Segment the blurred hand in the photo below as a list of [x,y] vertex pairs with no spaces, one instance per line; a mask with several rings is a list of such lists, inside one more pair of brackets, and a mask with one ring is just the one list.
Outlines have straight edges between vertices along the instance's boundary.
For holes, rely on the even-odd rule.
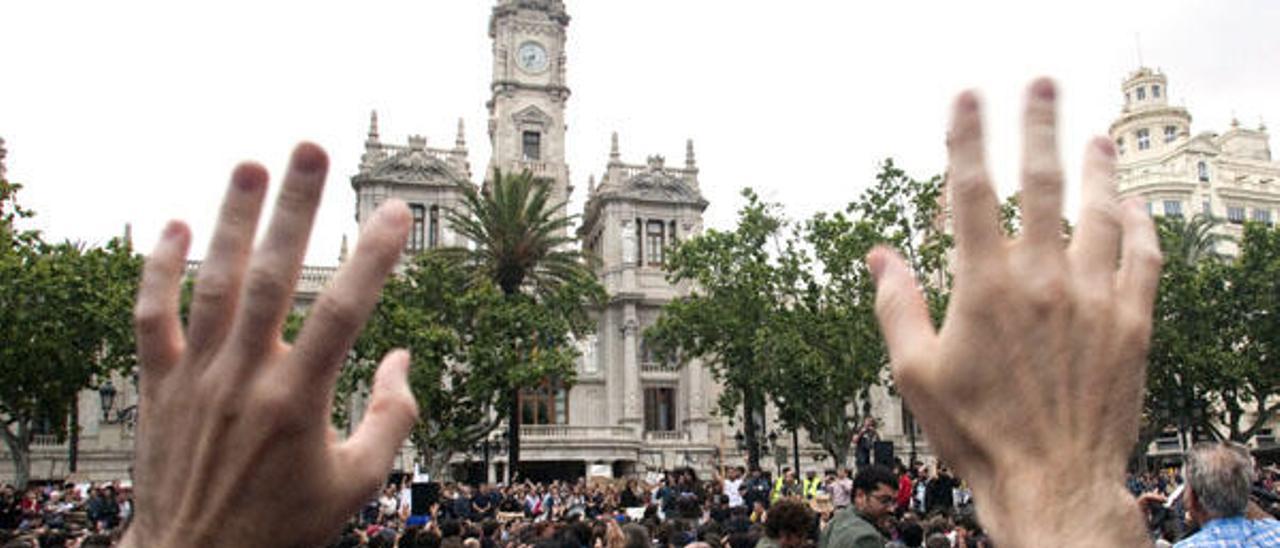
[[1025,113],[1021,204],[1023,230],[1012,242],[1003,236],[998,219],[998,201],[986,170],[979,106],[973,93],[963,93],[955,103],[950,134],[948,184],[953,206],[957,249],[952,296],[941,331],[935,331],[912,271],[895,252],[877,248],[867,259],[877,282],[877,312],[891,354],[895,382],[942,458],[972,483],[981,518],[998,546],[1146,546],[1138,510],[1122,484],[1126,458],[1136,442],[1153,305],[1161,261],[1152,221],[1138,203],[1118,204],[1113,183],[1115,152],[1108,138],[1097,138],[1087,147],[1084,158],[1082,204],[1077,232],[1068,246],[1061,229],[1063,181],[1056,141],[1055,89],[1051,81],[1041,79],[1030,85]]
[[377,298],[383,282],[398,260],[411,221],[405,205],[394,201],[383,206],[365,226],[356,251],[314,306],[293,347],[281,341],[281,327],[289,310],[328,166],[326,154],[315,145],[303,144],[294,150],[268,230],[255,250],[252,245],[269,177],[259,164],[243,164],[234,171],[207,254],[198,274],[185,336],[177,313],[190,234],[184,223],[170,222],[146,263],[136,308],[137,345],[141,364],[139,422],[135,461],[136,515],[123,546],[320,546],[338,532],[340,524],[375,494],[418,413],[406,381],[409,357],[403,350],[387,355],[376,376],[368,414],[356,432],[341,443],[330,424],[330,408],[338,369]]

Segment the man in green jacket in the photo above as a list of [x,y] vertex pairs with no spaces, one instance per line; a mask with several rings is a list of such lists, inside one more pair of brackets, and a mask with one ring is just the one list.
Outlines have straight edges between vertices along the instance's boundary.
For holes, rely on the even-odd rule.
[[853,481],[853,505],[837,512],[826,530],[822,533],[818,548],[882,548],[887,541],[876,528],[875,524],[893,512],[896,503],[897,477],[887,468],[878,464],[859,469]]

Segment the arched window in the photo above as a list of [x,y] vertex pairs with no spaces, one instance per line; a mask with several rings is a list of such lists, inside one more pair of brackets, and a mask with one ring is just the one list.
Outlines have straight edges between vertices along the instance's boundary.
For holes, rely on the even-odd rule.
[[1199,181],[1204,182],[1209,182],[1210,180],[1209,170],[1206,162],[1200,160],[1197,164],[1197,169]]

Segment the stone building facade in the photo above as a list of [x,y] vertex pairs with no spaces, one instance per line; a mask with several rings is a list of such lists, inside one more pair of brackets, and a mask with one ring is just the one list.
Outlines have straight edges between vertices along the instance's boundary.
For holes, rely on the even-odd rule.
[[[1217,230],[1230,238],[1219,251],[1232,256],[1238,251],[1234,241],[1243,236],[1243,224],[1248,220],[1272,224],[1280,213],[1280,163],[1272,160],[1267,129],[1261,122],[1256,128],[1246,128],[1236,119],[1225,133],[1206,131],[1192,133],[1192,116],[1187,108],[1170,104],[1168,78],[1163,72],[1143,67],[1125,77],[1121,87],[1124,97],[1122,111],[1110,127],[1110,135],[1116,144],[1118,153],[1117,184],[1120,195],[1142,197],[1152,215],[1187,217],[1203,215],[1222,220]],[[1186,441],[1170,430],[1149,446],[1149,455],[1158,458],[1179,456],[1185,449]],[[1273,425],[1260,431],[1249,443],[1256,450],[1277,451],[1276,434],[1280,421],[1273,421]]]

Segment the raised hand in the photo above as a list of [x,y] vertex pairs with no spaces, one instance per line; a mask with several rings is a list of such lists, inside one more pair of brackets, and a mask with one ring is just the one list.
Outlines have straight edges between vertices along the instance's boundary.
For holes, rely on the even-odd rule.
[[1025,116],[1021,198],[1023,233],[1013,241],[1004,237],[999,224],[997,198],[986,170],[979,105],[973,93],[963,93],[955,102],[949,145],[949,179],[957,247],[952,297],[941,332],[934,330],[913,273],[896,252],[882,248],[867,257],[877,281],[877,312],[890,351],[896,384],[941,456],[972,484],[980,517],[999,546],[1136,546],[1148,544],[1136,507],[1122,485],[1125,462],[1136,441],[1153,305],[1161,261],[1152,221],[1138,203],[1118,204],[1113,181],[1115,152],[1109,138],[1096,138],[1085,150],[1080,226],[1068,245],[1062,230],[1063,173],[1058,159],[1054,84],[1043,78],[1029,86]]
[[146,263],[136,309],[141,401],[135,464],[136,512],[123,546],[320,546],[338,532],[340,524],[377,490],[416,418],[417,408],[406,381],[410,356],[401,350],[387,355],[377,373],[367,416],[351,438],[340,442],[328,419],[337,372],[378,297],[381,286],[399,258],[411,222],[406,207],[397,201],[385,204],[365,226],[357,249],[316,303],[294,346],[281,341],[281,328],[289,310],[328,166],[326,154],[316,145],[302,144],[294,150],[269,227],[256,249],[252,246],[269,178],[261,165],[243,164],[233,172],[207,256],[198,273],[185,336],[177,311],[190,233],[182,222],[170,222]]

